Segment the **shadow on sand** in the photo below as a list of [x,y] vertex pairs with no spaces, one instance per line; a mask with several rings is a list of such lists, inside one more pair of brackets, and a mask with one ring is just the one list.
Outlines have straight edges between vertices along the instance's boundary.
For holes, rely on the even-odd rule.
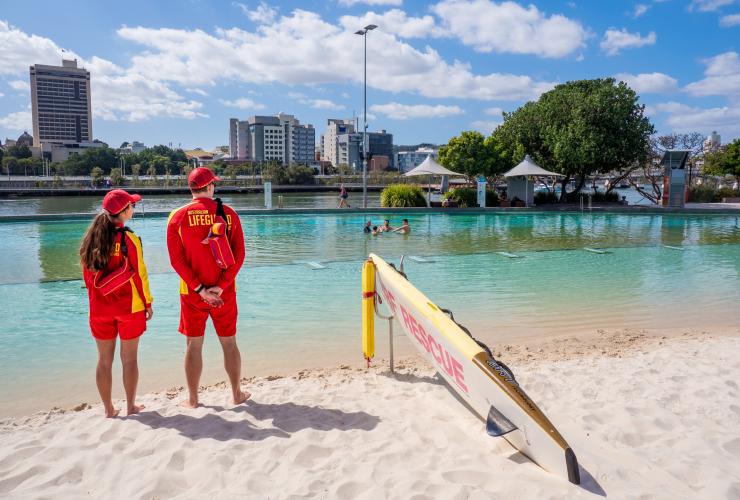
[[336,429],[344,431],[355,429],[369,431],[375,428],[381,419],[365,412],[356,412],[350,413],[335,409],[329,409],[292,403],[264,404],[249,400],[245,404],[229,409],[219,406],[209,406],[205,408],[219,412],[228,411],[238,413],[248,413],[258,420],[272,421],[272,428],[257,427],[246,419],[233,420],[227,419],[216,413],[210,413],[200,416],[182,414],[164,416],[155,411],[143,412],[131,418],[154,429],[165,428],[175,429],[182,435],[193,440],[209,438],[221,441],[237,440],[258,441],[271,437],[289,438],[291,433],[306,429],[313,429],[327,431]]

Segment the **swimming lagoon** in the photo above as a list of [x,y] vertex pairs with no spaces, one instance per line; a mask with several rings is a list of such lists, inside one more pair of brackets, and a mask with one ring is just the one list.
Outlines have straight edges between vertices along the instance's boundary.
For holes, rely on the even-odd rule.
[[[397,264],[401,255],[417,257],[404,262],[410,280],[435,302],[454,311],[457,320],[469,327],[477,337],[493,344],[530,336],[547,336],[627,328],[668,329],[740,326],[740,224],[736,215],[701,215],[572,213],[386,214],[380,212],[369,214],[242,215],[248,259],[237,281],[240,313],[238,327],[246,375],[295,372],[303,368],[360,363],[360,270],[363,259],[372,251]],[[65,221],[0,223],[3,257],[0,261],[0,305],[5,313],[0,328],[0,363],[5,383],[0,389],[0,414],[14,414],[97,399],[94,385],[95,347],[87,326],[87,299],[77,263],[77,248],[88,221]],[[184,340],[177,330],[179,315],[178,278],[169,267],[165,238],[166,219],[162,217],[135,218],[129,225],[142,237],[156,311],[140,346],[141,392],[184,384],[181,366]],[[206,340],[204,384],[222,379],[220,348],[210,328]],[[386,216],[396,226],[404,216],[411,220],[411,235],[385,234],[375,237],[361,233],[366,219],[379,224]],[[386,353],[385,326],[379,322],[379,357]],[[399,352],[404,353],[404,339],[399,337]]]

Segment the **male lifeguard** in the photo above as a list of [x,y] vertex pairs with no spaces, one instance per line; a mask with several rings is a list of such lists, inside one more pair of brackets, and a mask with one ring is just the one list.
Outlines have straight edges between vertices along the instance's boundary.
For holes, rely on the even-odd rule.
[[[206,320],[211,318],[223,350],[225,368],[231,385],[234,404],[240,404],[251,396],[240,388],[241,357],[236,341],[237,308],[235,279],[244,261],[245,251],[243,232],[238,215],[231,207],[222,204],[222,212],[217,214],[219,202],[214,198],[215,182],[220,180],[209,168],[200,167],[193,170],[188,177],[188,182],[193,198],[192,202],[170,213],[167,229],[167,243],[171,264],[180,277],[180,298],[181,310],[179,332],[186,336],[185,370],[189,394],[188,400],[181,402],[183,406],[194,408],[199,405],[198,391],[202,368],[202,349]],[[233,253],[233,264],[224,269],[219,265],[207,242],[214,224],[222,219],[226,224],[226,237]]]

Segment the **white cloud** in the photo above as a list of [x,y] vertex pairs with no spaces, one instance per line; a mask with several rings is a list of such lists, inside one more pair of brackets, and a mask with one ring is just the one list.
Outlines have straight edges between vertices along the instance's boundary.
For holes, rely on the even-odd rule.
[[234,100],[230,100],[218,99],[222,104],[226,106],[233,107],[241,109],[251,109],[258,110],[265,109],[265,106],[252,100],[248,98],[238,98]]
[[622,49],[631,48],[635,48],[654,44],[657,38],[655,32],[650,32],[647,36],[643,37],[638,33],[629,33],[626,29],[618,30],[610,27],[605,33],[600,45],[603,51],[610,55],[617,55]]
[[730,27],[740,25],[740,14],[729,15],[723,16],[720,20],[720,26],[725,27]]
[[272,22],[275,18],[277,14],[277,9],[271,7],[263,1],[260,1],[259,5],[254,9],[250,9],[249,6],[239,2],[232,2],[232,6],[239,8],[245,16],[249,18],[252,21],[259,24],[267,24]]
[[207,96],[209,95],[205,90],[196,88],[186,88],[185,90],[188,92],[197,94],[203,96]]
[[654,105],[651,110],[656,114],[666,114],[665,122],[673,132],[683,132],[697,131],[706,132],[715,130],[729,137],[740,137],[740,106],[727,106],[704,109],[690,106],[676,102],[669,102]]
[[[94,56],[86,61],[70,51],[64,51],[50,39],[35,35],[30,35],[0,20],[0,46],[4,47],[0,52],[0,74],[13,75],[27,75],[29,64],[44,64],[59,65],[63,56],[67,58],[76,57],[79,64],[91,71],[91,90],[94,116],[107,120],[138,121],[160,116],[170,117],[191,118],[204,115],[198,111],[203,105],[196,101],[186,101],[159,78],[150,78],[130,68],[123,68],[109,61]],[[24,82],[25,88],[29,85]]]
[[334,103],[330,100],[324,99],[313,99],[309,101],[309,106],[316,109],[333,110],[339,110],[346,109],[344,105]]
[[708,12],[715,11],[725,6],[732,5],[736,0],[693,0],[689,7],[689,10],[697,10],[701,12]]
[[[373,12],[367,12],[361,16],[342,16],[339,21],[342,26],[354,32],[370,24],[374,24],[379,27],[378,29],[394,34],[401,38],[420,38],[439,37],[446,36],[447,32],[436,24],[434,18],[428,14],[421,17],[410,17],[403,11],[399,9],[392,9],[380,14]],[[370,32],[368,36],[373,37],[374,33]]]
[[21,132],[31,130],[32,126],[32,120],[31,113],[28,109],[24,111],[12,112],[5,116],[0,116],[0,129],[2,129],[13,132]]
[[[122,27],[117,33],[124,39],[142,44],[148,49],[132,58],[132,70],[154,80],[171,81],[190,86],[214,85],[226,81],[262,84],[278,82],[289,85],[313,85],[354,83],[363,84],[363,40],[351,31],[325,21],[315,13],[295,9],[290,16],[283,16],[268,26],[261,26],[256,33],[234,28],[209,34],[203,31],[165,28]],[[391,92],[410,92],[433,98],[457,97],[485,100],[511,100],[532,99],[554,86],[552,82],[538,82],[527,76],[498,73],[475,75],[468,64],[458,61],[449,63],[430,47],[419,50],[400,40],[393,34],[377,29],[368,44],[368,86]]]
[[420,118],[437,118],[446,117],[464,114],[464,110],[457,106],[439,105],[408,105],[395,102],[384,104],[377,104],[370,107],[373,112],[387,116],[392,119],[401,120]]
[[15,90],[17,90],[23,92],[30,92],[30,85],[28,81],[20,80],[12,80],[7,82],[9,86]]
[[637,18],[645,14],[648,10],[650,6],[645,4],[637,4],[634,9],[633,14],[633,18]]
[[288,95],[291,98],[296,100],[302,104],[306,105],[315,109],[336,110],[340,110],[345,109],[345,105],[337,104],[327,99],[314,99],[308,98],[305,94],[298,92],[289,92]]
[[657,72],[651,73],[634,74],[624,73],[620,73],[614,76],[618,80],[627,83],[632,89],[641,94],[648,93],[667,93],[676,90],[677,86],[677,80],[665,74]]
[[559,14],[548,16],[532,4],[526,8],[512,1],[497,3],[487,0],[444,0],[430,9],[441,18],[445,29],[461,40],[463,44],[471,46],[477,51],[522,54],[533,54],[541,57],[560,58],[572,53],[585,45],[585,40],[588,36],[587,30],[578,22]]
[[[60,65],[63,53],[62,49],[49,39],[35,35],[30,35],[10,25],[4,21],[0,20],[0,60],[0,75],[17,75],[24,74],[27,78],[30,64],[47,64]],[[73,57],[74,53],[66,52],[64,57]]]
[[338,4],[346,6],[353,6],[358,4],[377,5],[382,5],[401,6],[403,0],[338,0]]
[[736,52],[727,52],[708,59],[704,61],[706,67],[704,73],[706,78],[688,85],[684,89],[690,94],[696,96],[715,96],[740,97],[740,55]]
[[495,116],[502,117],[504,111],[502,108],[498,107],[492,107],[484,110],[484,113],[490,116]]
[[4,97],[5,94],[1,92],[0,93],[0,97]]
[[488,120],[476,120],[470,124],[473,129],[478,131],[486,135],[490,135],[502,122],[502,120],[498,121]]

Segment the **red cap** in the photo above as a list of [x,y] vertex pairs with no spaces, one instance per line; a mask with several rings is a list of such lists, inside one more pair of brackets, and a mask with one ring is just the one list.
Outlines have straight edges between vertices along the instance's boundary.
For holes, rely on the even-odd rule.
[[197,167],[191,171],[188,177],[188,183],[190,188],[195,189],[200,189],[215,181],[220,181],[221,179],[214,174],[211,170],[205,167]]
[[120,189],[116,189],[108,192],[103,199],[102,204],[102,208],[110,214],[115,215],[123,211],[130,204],[138,202],[143,198],[138,194],[130,194],[124,190]]

